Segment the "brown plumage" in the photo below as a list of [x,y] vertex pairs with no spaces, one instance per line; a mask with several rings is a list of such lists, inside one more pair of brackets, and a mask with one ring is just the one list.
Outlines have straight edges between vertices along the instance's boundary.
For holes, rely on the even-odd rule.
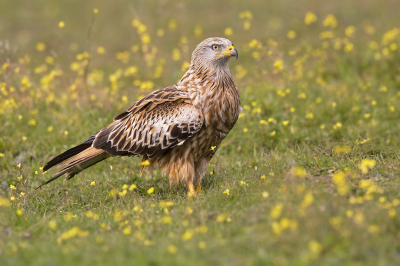
[[55,176],[42,185],[46,184],[65,174],[69,179],[85,169],[111,156],[143,156],[141,174],[147,166],[159,166],[163,174],[167,175],[171,186],[181,181],[186,181],[190,193],[195,194],[200,193],[200,183],[206,171],[209,162],[217,150],[221,142],[231,130],[236,122],[241,111],[239,93],[234,83],[228,67],[228,61],[233,56],[238,57],[237,50],[233,47],[231,41],[223,38],[209,38],[200,43],[192,54],[192,59],[189,69],[177,84],[151,93],[135,103],[123,113],[114,118],[114,122],[100,130],[83,143],[55,157],[44,166],[43,172],[58,164],[60,169]]

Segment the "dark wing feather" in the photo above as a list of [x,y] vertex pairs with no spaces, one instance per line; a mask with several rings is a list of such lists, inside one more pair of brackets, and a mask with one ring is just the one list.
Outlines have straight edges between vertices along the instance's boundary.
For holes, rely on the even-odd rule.
[[137,112],[131,112],[108,126],[99,132],[93,143],[93,148],[102,149],[113,155],[144,155],[148,158],[151,159],[173,147],[182,143],[199,131],[203,124],[204,118],[201,112],[193,105],[177,101],[168,101],[149,108],[148,106]]

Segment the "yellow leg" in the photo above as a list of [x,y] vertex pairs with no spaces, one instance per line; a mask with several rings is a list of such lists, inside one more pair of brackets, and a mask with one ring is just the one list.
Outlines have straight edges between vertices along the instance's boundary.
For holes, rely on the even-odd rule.
[[197,194],[195,190],[194,185],[191,183],[189,183],[188,186],[189,191],[188,195],[191,196],[196,196]]
[[199,195],[201,191],[201,184],[199,180],[197,183],[196,181],[196,195]]

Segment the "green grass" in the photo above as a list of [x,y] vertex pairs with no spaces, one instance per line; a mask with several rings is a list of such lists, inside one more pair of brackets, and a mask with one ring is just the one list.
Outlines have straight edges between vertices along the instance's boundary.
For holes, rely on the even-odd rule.
[[[0,238],[0,260],[2,265],[116,265],[397,265],[400,258],[400,197],[399,193],[400,125],[400,29],[396,19],[400,4],[393,1],[337,1],[323,4],[317,1],[253,1],[167,1],[118,2],[76,1],[61,2],[47,1],[2,1],[0,10],[5,10],[0,18]],[[34,189],[50,177],[55,170],[42,174],[39,168],[55,155],[85,140],[140,97],[152,91],[175,83],[184,73],[182,66],[190,60],[190,53],[201,40],[213,36],[229,37],[239,52],[239,60],[230,62],[230,68],[240,92],[244,113],[209,165],[209,171],[202,183],[202,197],[187,197],[187,189],[182,185],[170,191],[167,179],[157,171],[139,176],[140,158],[111,158],[85,171],[69,181],[60,179],[40,189]],[[333,28],[322,24],[329,13],[336,17],[338,25]],[[316,13],[317,21],[309,25],[304,24],[306,12]],[[148,29],[140,33],[131,24],[136,18]],[[252,19],[238,17],[245,10],[251,11]],[[173,60],[173,49],[178,49],[181,58]],[[286,37],[290,30],[296,31],[295,40]],[[46,44],[43,51],[37,51],[37,43]],[[234,34],[225,36],[226,27],[232,28]],[[248,30],[243,29],[246,19],[252,24]],[[149,44],[143,43],[147,33],[152,38]],[[105,48],[105,54],[97,53],[99,45]],[[157,35],[158,28],[165,30],[162,37]],[[333,36],[322,40],[321,32]],[[60,20],[66,24],[62,29],[58,27]],[[370,168],[362,170],[369,162],[373,162]],[[133,65],[138,70],[128,73]],[[91,53],[89,61],[84,51]]]

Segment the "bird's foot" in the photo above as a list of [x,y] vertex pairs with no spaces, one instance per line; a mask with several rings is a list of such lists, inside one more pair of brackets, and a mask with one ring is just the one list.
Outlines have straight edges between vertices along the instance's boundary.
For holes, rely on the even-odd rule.
[[189,197],[201,195],[201,189],[200,185],[197,185],[196,188],[196,190],[193,184],[188,184],[188,188],[189,190],[188,195]]

